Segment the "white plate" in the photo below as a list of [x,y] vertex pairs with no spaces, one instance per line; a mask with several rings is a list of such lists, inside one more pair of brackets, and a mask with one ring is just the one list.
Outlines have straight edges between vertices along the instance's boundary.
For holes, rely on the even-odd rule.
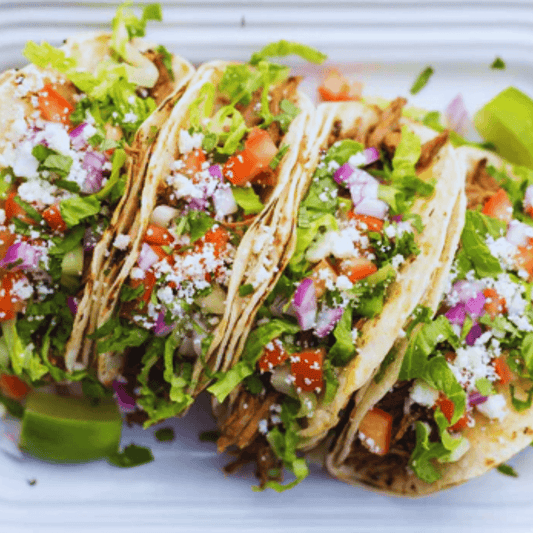
[[[518,480],[493,472],[444,493],[416,501],[381,496],[336,482],[315,466],[308,480],[285,494],[251,492],[255,481],[252,471],[227,478],[220,469],[229,458],[216,456],[214,444],[198,441],[199,432],[215,428],[204,396],[184,419],[161,425],[174,427],[177,439],[171,443],[157,443],[151,431],[125,427],[123,442],[151,446],[155,457],[154,463],[128,470],[117,469],[103,462],[84,465],[49,465],[25,456],[22,460],[0,453],[0,529],[1,533],[66,532],[257,532],[371,531],[376,533],[393,531],[464,532],[532,531],[533,518],[530,493],[533,488],[533,454],[527,449],[511,462],[519,474]],[[407,93],[417,74],[429,63],[436,73],[417,97],[409,97],[410,104],[442,111],[453,97],[461,92],[471,113],[510,84],[533,96],[533,5],[532,1],[459,3],[431,2],[394,3],[385,1],[328,3],[291,0],[264,3],[223,1],[216,4],[194,0],[184,3],[163,2],[164,25],[151,25],[148,36],[195,62],[216,58],[244,59],[265,43],[282,38],[305,42],[321,48],[346,73],[365,84],[365,94],[390,98]],[[0,68],[23,65],[21,51],[26,40],[48,40],[55,44],[74,31],[98,28],[113,17],[114,3],[60,2],[41,4],[0,2]],[[312,78],[304,83],[310,92],[317,85],[321,69],[298,66]],[[488,68],[497,55],[508,63],[504,72]]]

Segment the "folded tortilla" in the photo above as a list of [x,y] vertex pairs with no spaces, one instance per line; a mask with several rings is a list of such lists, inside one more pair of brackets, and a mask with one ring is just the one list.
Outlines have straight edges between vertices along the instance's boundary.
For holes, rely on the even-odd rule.
[[[468,426],[453,434],[455,439],[466,438],[468,443],[456,459],[449,462],[432,462],[438,473],[432,481],[420,479],[409,466],[409,456],[414,447],[414,428],[406,423],[413,401],[410,397],[411,382],[399,382],[398,378],[409,346],[409,338],[397,342],[395,357],[379,382],[371,381],[364,394],[355,397],[355,404],[349,416],[339,428],[335,443],[326,460],[328,470],[336,477],[350,484],[360,485],[393,495],[415,497],[427,495],[465,482],[484,473],[507,460],[530,444],[533,433],[533,410],[525,404],[524,408],[519,410],[513,406],[511,386],[515,388],[517,397],[525,399],[532,383],[528,379],[514,374],[510,383],[501,383],[497,373],[492,379],[494,391],[501,402],[497,410],[485,410],[483,415],[472,403]],[[490,165],[512,177],[513,168],[493,153],[472,147],[461,147],[456,150],[467,172],[466,197],[458,199],[446,237],[447,241],[435,278],[422,302],[435,313],[443,304],[443,294],[450,291],[450,271],[463,226],[466,207],[475,211],[498,191],[500,184],[485,168]],[[382,456],[371,452],[361,443],[358,430],[365,415],[374,406],[393,414],[392,441],[390,452]],[[483,400],[479,393],[471,394],[472,401],[483,407]],[[519,322],[523,333],[532,327]],[[410,338],[414,338],[421,325],[417,326]],[[422,421],[429,415],[422,414]],[[472,276],[472,280],[484,278]],[[430,442],[437,436],[433,433]]]
[[[141,98],[152,97],[159,106],[136,132],[134,139],[129,147],[124,170],[128,175],[123,196],[116,200],[115,211],[109,214],[110,225],[90,254],[86,249],[84,266],[79,274],[83,284],[76,298],[74,323],[67,342],[64,354],[54,354],[52,350],[49,355],[64,357],[64,363],[59,366],[69,371],[85,368],[87,364],[87,351],[83,352],[84,336],[87,332],[86,325],[94,303],[99,294],[95,286],[97,276],[101,274],[102,266],[115,231],[123,231],[130,228],[133,218],[126,209],[126,216],[119,218],[117,212],[123,213],[127,198],[134,196],[139,189],[140,179],[156,136],[154,129],[162,123],[185,88],[194,70],[191,64],[177,56],[172,56],[173,81],[162,63],[160,53],[155,51],[158,46],[141,39],[134,39],[127,44],[149,63],[157,81],[152,88],[139,87]],[[62,90],[66,98],[75,103],[82,92],[63,74],[51,67],[45,68],[30,65],[19,70],[10,70],[3,74],[0,89],[3,104],[0,111],[3,127],[0,149],[1,167],[12,167],[16,179],[18,169],[24,174],[33,163],[27,154],[19,153],[25,137],[22,127],[27,119],[42,120],[36,113],[38,94],[48,82]],[[110,60],[110,47],[111,35],[106,33],[88,33],[68,39],[60,51],[76,61],[76,73],[87,72],[94,75],[98,66],[103,62]],[[45,145],[58,150],[77,150],[68,142],[57,148],[64,132],[56,133],[55,138]],[[43,122],[37,129],[59,123],[56,119]],[[34,204],[39,211],[49,204],[40,205],[40,199],[37,194]],[[49,232],[58,238],[57,234],[49,227]],[[65,238],[70,234],[67,228],[63,234]],[[104,157],[101,153],[95,157]]]
[[[410,212],[419,216],[424,229],[413,237],[420,250],[419,255],[409,257],[397,270],[395,278],[386,290],[384,306],[377,316],[362,320],[358,315],[349,326],[358,330],[358,336],[354,342],[355,356],[343,366],[329,367],[338,385],[336,391],[328,401],[324,401],[324,391],[317,390],[315,407],[302,417],[305,421],[298,429],[299,449],[309,449],[319,443],[338,422],[352,395],[366,384],[393,345],[409,317],[427,290],[439,263],[445,243],[445,230],[450,224],[453,208],[463,187],[464,177],[453,149],[447,141],[447,134],[439,136],[432,130],[402,118],[400,113],[406,100],[398,99],[385,110],[355,102],[319,105],[315,120],[308,132],[308,145],[305,161],[294,196],[281,202],[278,209],[289,212],[290,238],[278,270],[286,270],[296,250],[299,209],[295,208],[305,197],[313,181],[313,176],[327,149],[340,139],[351,139],[380,149],[394,151],[402,135],[401,128],[405,127],[419,137],[423,147],[421,156],[417,164],[418,175],[421,180],[434,183],[434,189],[430,196],[415,198]],[[222,380],[210,388],[219,401],[214,403],[214,410],[219,419],[222,435],[219,441],[219,451],[234,444],[244,452],[258,448],[255,444],[274,425],[281,422],[275,418],[266,425],[270,405],[277,412],[285,394],[295,397],[295,390],[290,391],[284,385],[285,393],[280,394],[279,379],[275,378],[277,386],[269,384],[262,378],[263,392],[252,394],[242,385],[229,392]],[[228,345],[237,355],[244,351],[245,360],[238,361],[230,372],[244,376],[259,374],[254,368],[263,350],[262,346],[255,346],[258,342],[257,332],[268,325],[264,320],[260,324],[254,322],[248,346],[246,336],[241,336],[238,327]],[[325,359],[335,339],[330,335],[321,340],[310,341],[310,347],[326,345]],[[284,301],[283,310],[287,311],[292,293],[290,287]],[[314,392],[305,395],[299,399],[304,403]],[[242,317],[241,323],[247,323],[247,317]],[[278,372],[274,367],[272,376]],[[286,382],[291,383],[289,374]]]
[[[294,189],[293,175],[301,169],[301,149],[308,123],[314,112],[310,99],[298,91],[289,88],[298,81],[290,77],[287,81],[292,102],[300,111],[277,141],[278,148],[288,146],[275,172],[276,184],[257,189],[264,208],[250,221],[228,222],[228,216],[222,219],[218,225],[240,233],[231,267],[231,273],[223,286],[222,311],[216,324],[209,327],[212,338],[208,350],[201,356],[187,351],[186,345],[190,346],[191,340],[178,337],[186,360],[194,366],[185,392],[193,398],[204,388],[215,372],[230,365],[232,353],[225,349],[229,337],[239,326],[238,321],[243,315],[252,320],[278,275],[277,268],[290,228],[285,215],[276,208],[281,198]],[[119,266],[113,257],[119,252],[111,250],[103,269],[117,272],[99,306],[97,326],[101,326],[118,314],[124,315],[120,308],[119,295],[120,289],[131,280],[132,271],[138,263],[147,229],[156,206],[164,204],[162,191],[167,185],[167,178],[175,168],[175,162],[187,158],[187,153],[180,153],[180,138],[188,132],[191,126],[191,106],[196,106],[203,87],[209,84],[217,87],[227,67],[236,63],[217,61],[201,65],[187,90],[162,126],[157,140],[154,145],[143,181],[139,204],[130,232],[133,250]],[[107,352],[98,356],[98,374],[101,382],[109,385],[124,367],[124,353]],[[241,296],[239,290],[243,286],[252,287],[251,295]],[[215,92],[215,112],[220,106],[221,93]],[[272,88],[280,93],[285,86],[281,84]],[[178,263],[184,259],[175,253],[174,260]],[[100,276],[101,283],[106,282],[106,276]]]

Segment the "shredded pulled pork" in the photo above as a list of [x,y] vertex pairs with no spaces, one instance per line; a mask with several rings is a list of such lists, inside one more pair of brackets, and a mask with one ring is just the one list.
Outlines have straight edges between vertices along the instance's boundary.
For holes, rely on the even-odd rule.
[[470,209],[474,209],[480,205],[484,205],[486,201],[498,191],[499,187],[497,181],[486,171],[487,159],[485,158],[478,162],[473,170],[467,175],[466,184],[467,208]]
[[386,109],[380,111],[380,117],[378,123],[373,129],[369,130],[365,145],[368,147],[380,148],[385,138],[390,132],[399,131],[399,121],[402,115],[402,111],[407,102],[406,98],[398,97],[390,103]]
[[445,131],[423,144],[421,148],[421,154],[419,159],[416,165],[416,171],[421,172],[430,167],[434,159],[440,150],[446,143],[449,137],[449,131]]
[[152,61],[158,70],[159,76],[157,81],[153,88],[149,89],[149,96],[153,98],[158,106],[167,96],[168,96],[174,91],[174,84],[171,77],[171,73],[168,71],[163,62],[163,55],[153,50],[149,50],[143,54],[151,61]]
[[260,435],[259,426],[260,419],[268,419],[270,411],[270,407],[278,401],[281,396],[275,392],[270,392],[264,396],[260,395],[255,396],[243,390],[236,401],[232,412],[229,416],[222,424],[220,428],[221,435],[217,442],[217,447],[219,452],[224,452],[229,446],[236,446],[241,450],[252,444],[256,437]]

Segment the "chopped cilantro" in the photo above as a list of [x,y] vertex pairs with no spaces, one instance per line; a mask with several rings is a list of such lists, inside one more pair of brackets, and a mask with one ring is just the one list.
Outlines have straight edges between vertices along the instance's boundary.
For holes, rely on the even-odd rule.
[[127,285],[123,285],[120,291],[120,300],[123,302],[127,302],[132,301],[140,297],[145,291],[145,287],[142,284],[135,288]]
[[409,92],[413,95],[417,94],[428,82],[430,78],[434,73],[434,69],[430,66],[428,66],[421,72],[413,84]]
[[173,429],[169,427],[164,427],[166,428],[161,428],[155,431],[154,435],[156,439],[160,442],[166,442],[173,441],[175,437],[174,431]]
[[136,444],[130,444],[121,451],[117,451],[108,458],[109,463],[115,466],[123,468],[129,468],[149,463],[154,460],[153,454],[149,448],[135,445]]
[[507,464],[503,463],[496,467],[496,470],[502,474],[512,477],[518,477],[518,473],[514,470],[514,468]]
[[200,433],[199,436],[199,440],[203,442],[216,442],[220,436],[220,431],[216,430],[213,430],[209,431],[205,431]]
[[239,287],[239,295],[243,297],[253,293],[254,292],[254,288],[252,284],[246,284]]
[[278,151],[269,164],[269,166],[273,171],[277,168],[283,157],[288,150],[289,149],[289,145],[283,145]]
[[506,64],[505,63],[500,57],[496,57],[492,64],[491,65],[490,69],[502,70],[506,68]]

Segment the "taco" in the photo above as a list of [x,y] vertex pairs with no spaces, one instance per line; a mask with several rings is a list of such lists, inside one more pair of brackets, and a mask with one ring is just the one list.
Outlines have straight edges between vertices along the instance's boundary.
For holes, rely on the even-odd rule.
[[[240,359],[208,389],[219,401],[215,408],[221,427],[219,451],[235,445],[241,451],[240,460],[256,456],[262,485],[282,489],[275,481],[282,465],[293,471],[299,481],[307,472],[296,449],[308,449],[318,443],[337,422],[352,393],[363,387],[389,350],[429,284],[444,247],[443,228],[447,228],[463,179],[454,152],[447,140],[447,132],[437,135],[431,130],[402,118],[405,99],[397,98],[385,110],[355,102],[320,105],[311,130],[304,168],[297,186],[298,209],[289,197],[278,208],[289,213],[290,239],[278,269],[284,273],[261,310],[247,340],[236,332],[226,349],[237,356],[242,352]],[[243,315],[241,323],[250,320]]]
[[[126,387],[137,400],[145,426],[184,412],[217,371],[226,364],[225,346],[227,333],[236,327],[235,305],[240,313],[252,317],[260,306],[277,274],[277,267],[290,227],[275,208],[287,189],[293,189],[293,175],[300,167],[300,151],[313,109],[309,99],[298,90],[300,79],[289,75],[289,68],[269,62],[266,55],[286,55],[293,51],[311,59],[323,61],[322,55],[306,46],[282,42],[268,46],[245,64],[216,61],[200,67],[186,92],[163,127],[154,148],[144,180],[140,208],[133,223],[132,251],[126,258],[99,309],[95,346],[99,379],[107,385],[123,377],[128,382]],[[104,270],[115,268],[115,256],[121,252],[113,247]]]
[[471,147],[456,149],[467,168],[466,198],[467,206],[463,230],[462,214],[456,214],[461,223],[450,226],[447,237],[449,249],[453,249],[460,236],[460,246],[451,265],[445,259],[436,277],[447,280],[444,293],[440,281],[432,286],[417,316],[410,325],[408,336],[386,357],[390,365],[375,376],[364,395],[355,399],[355,406],[327,459],[328,468],[333,475],[349,483],[360,483],[391,494],[421,496],[462,483],[502,463],[530,444],[533,433],[533,422],[530,349],[533,338],[533,317],[531,303],[531,285],[533,270],[532,172],[524,168],[512,168],[492,153]]
[[115,212],[136,184],[139,167],[150,144],[146,142],[153,118],[166,113],[166,98],[173,99],[192,74],[192,65],[132,35],[143,36],[147,19],[155,17],[147,7],[141,20],[121,7],[115,18],[113,34],[88,34],[68,40],[62,48],[57,49],[47,44],[27,43],[25,54],[34,64],[4,74],[0,87],[2,131],[0,142],[1,234],[0,266],[2,374],[14,374],[27,381],[38,383],[50,377],[56,381],[93,379],[83,368],[70,363],[77,358],[83,333],[77,325],[82,315],[89,313],[92,302],[92,286],[105,254],[104,236],[111,226],[118,224]]

